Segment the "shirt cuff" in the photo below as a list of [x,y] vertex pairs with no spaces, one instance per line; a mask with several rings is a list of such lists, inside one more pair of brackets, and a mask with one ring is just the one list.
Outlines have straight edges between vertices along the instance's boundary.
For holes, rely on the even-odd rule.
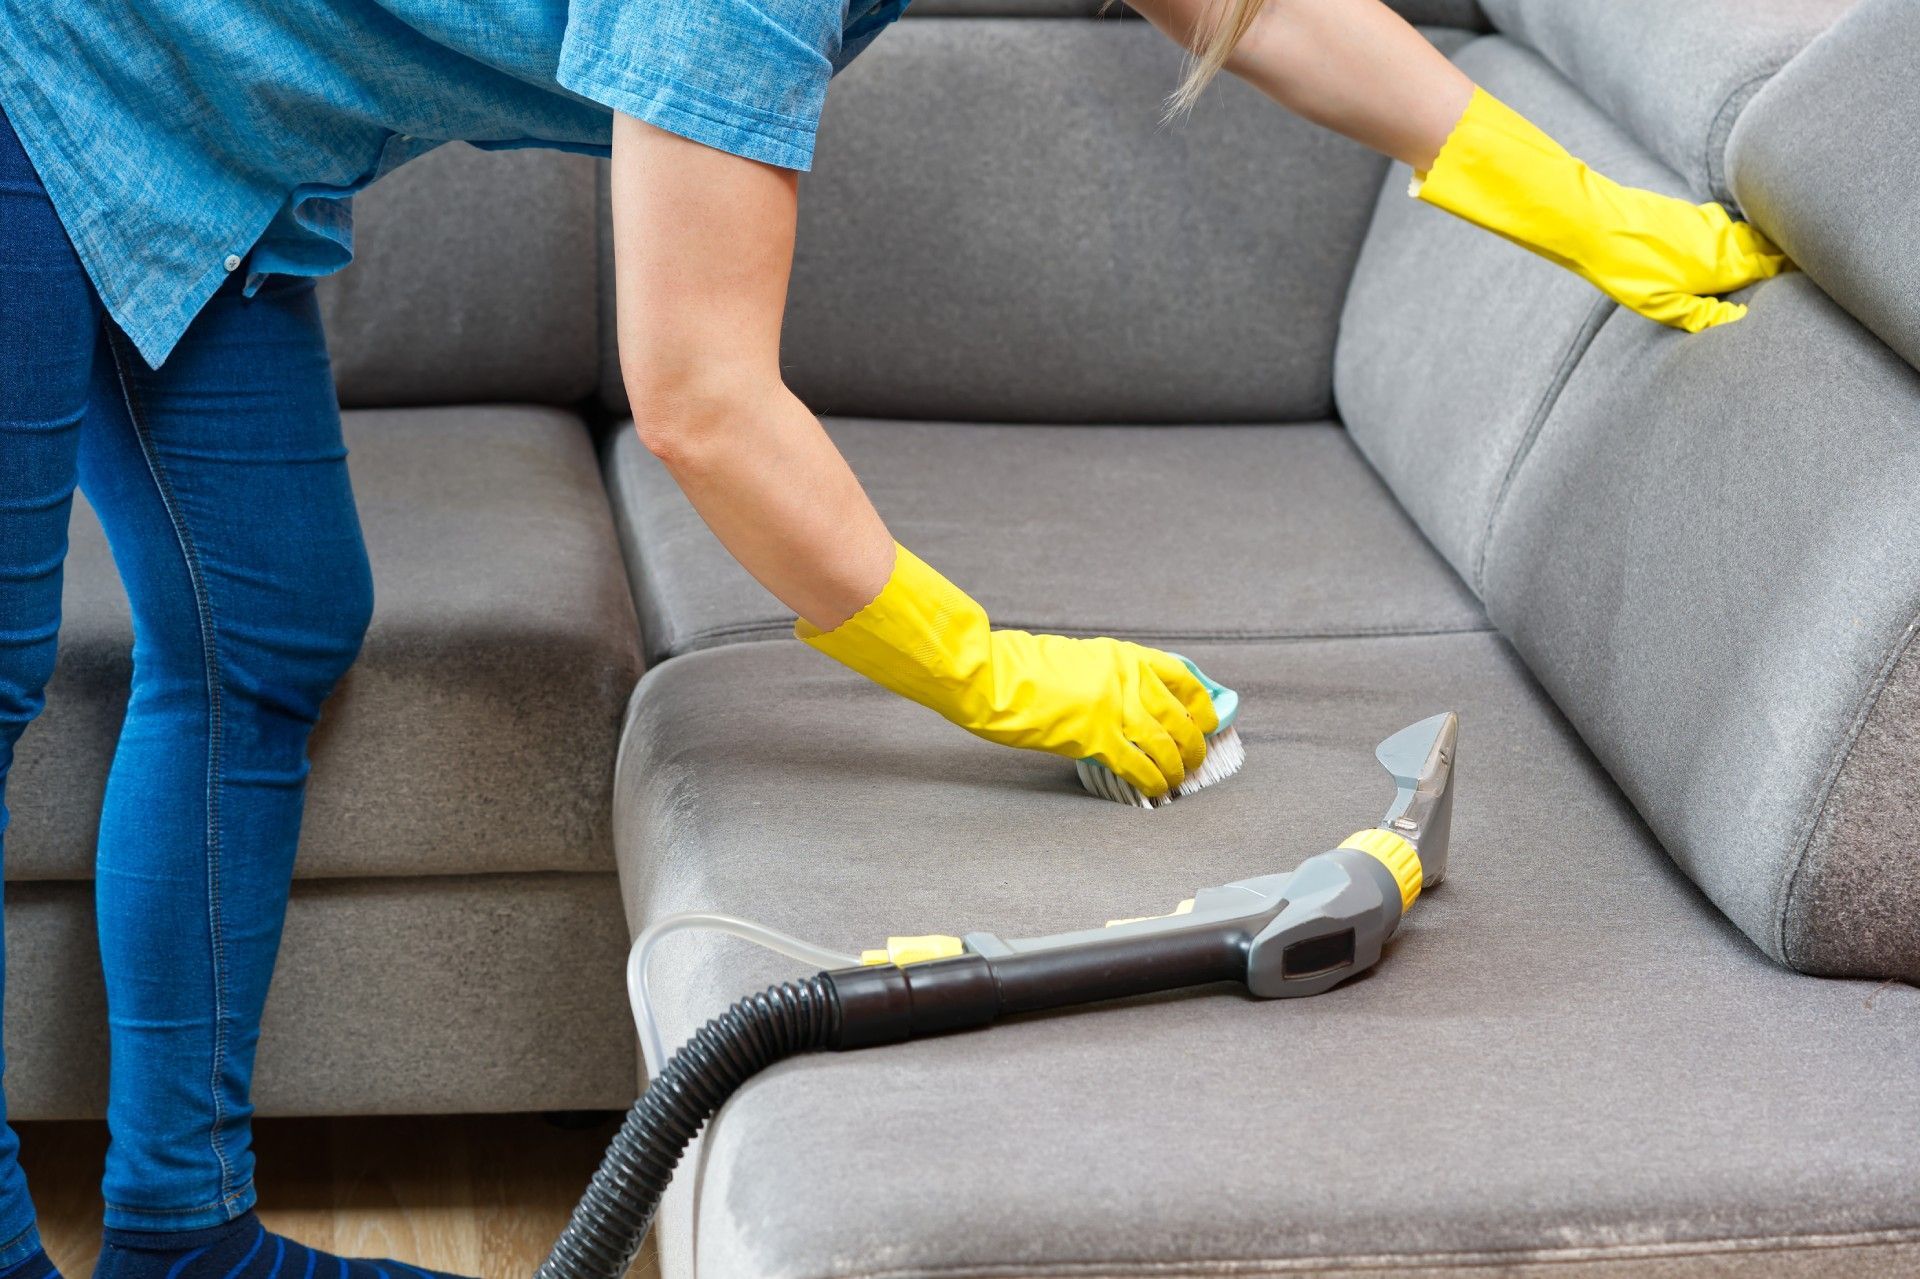
[[562,87],[600,104],[690,140],[744,158],[803,172],[811,168],[818,121],[781,114],[730,101],[630,66],[572,30],[564,41],[555,77]]

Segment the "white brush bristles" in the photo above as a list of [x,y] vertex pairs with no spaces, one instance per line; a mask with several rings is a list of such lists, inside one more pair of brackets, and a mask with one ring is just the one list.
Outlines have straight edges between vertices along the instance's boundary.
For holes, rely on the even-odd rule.
[[1076,762],[1077,775],[1084,788],[1093,795],[1130,806],[1147,809],[1162,807],[1180,797],[1190,795],[1233,775],[1241,769],[1246,759],[1245,747],[1236,727],[1231,725],[1206,739],[1206,757],[1198,769],[1190,772],[1177,788],[1158,798],[1150,798],[1102,764],[1087,759]]

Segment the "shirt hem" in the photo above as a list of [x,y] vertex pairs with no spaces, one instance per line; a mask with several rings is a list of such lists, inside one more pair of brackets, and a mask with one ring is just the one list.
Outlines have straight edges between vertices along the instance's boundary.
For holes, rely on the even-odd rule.
[[[4,110],[100,305],[151,369],[159,369],[230,273],[220,259],[164,303],[151,305],[143,299],[144,286],[118,293],[103,286],[100,265],[122,249],[94,232],[92,220],[72,216],[68,198],[71,191],[93,189],[83,166],[67,162],[70,154],[80,151],[59,112],[38,109],[46,104],[22,90],[22,78],[4,41],[0,41],[0,110]],[[244,236],[245,247],[229,250],[244,257],[272,223],[272,209]],[[135,322],[132,317],[144,311],[159,312],[160,319],[146,323]],[[94,190],[97,195],[108,196],[112,193]]]

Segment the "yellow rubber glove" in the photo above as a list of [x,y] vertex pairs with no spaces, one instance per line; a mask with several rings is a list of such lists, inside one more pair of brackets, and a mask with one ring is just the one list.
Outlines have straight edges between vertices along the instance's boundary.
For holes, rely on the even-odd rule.
[[958,726],[996,743],[1049,752],[1072,759],[1095,758],[1150,797],[1164,794],[1205,758],[1205,736],[1218,726],[1208,691],[1176,657],[1114,638],[1080,639],[991,628],[985,609],[910,552],[898,545],[891,579],[876,598],[839,627],[825,633],[800,619],[795,634],[809,645],[895,693],[933,709]]
[[1750,224],[1734,223],[1716,202],[1698,205],[1644,190],[1620,186],[1589,168],[1516,112],[1478,88],[1429,170],[1416,176],[1412,194],[1575,272],[1624,305],[1656,321],[1693,332],[1743,317],[1746,307],[1713,298],[1778,274],[1792,263]]

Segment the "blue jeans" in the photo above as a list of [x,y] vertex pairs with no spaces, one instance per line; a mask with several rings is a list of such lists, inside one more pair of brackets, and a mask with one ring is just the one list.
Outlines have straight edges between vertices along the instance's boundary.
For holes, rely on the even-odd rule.
[[[96,881],[98,924],[110,1019],[112,1140],[103,1185],[110,1227],[183,1230],[223,1223],[253,1205],[249,1093],[257,1037],[286,909],[303,805],[308,739],[331,688],[354,660],[371,611],[371,579],[351,492],[330,368],[311,282],[277,278],[251,300],[240,295],[238,270],[159,371],[148,368],[105,314],[26,156],[0,116],[0,850],[6,827],[4,784],[17,740],[39,709],[54,665],[69,515],[76,482],[98,512],[131,601],[135,635],[133,687],[100,818]],[[35,1220],[11,1130],[0,1123],[0,1266],[32,1252]]]

